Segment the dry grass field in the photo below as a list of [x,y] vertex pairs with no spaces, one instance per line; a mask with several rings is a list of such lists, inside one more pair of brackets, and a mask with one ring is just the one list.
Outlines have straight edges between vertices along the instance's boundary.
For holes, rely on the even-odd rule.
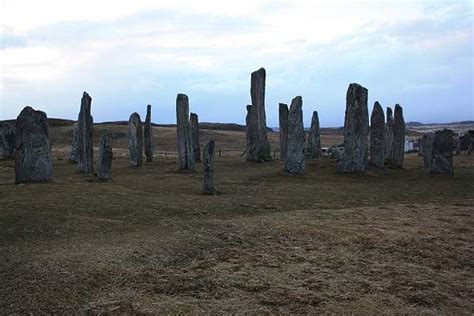
[[[245,133],[229,131],[203,130],[201,142],[214,138],[223,156],[216,159],[216,186],[221,194],[209,196],[201,195],[202,165],[198,164],[196,173],[179,173],[175,153],[175,129],[160,127],[154,129],[157,156],[155,162],[146,164],[141,168],[129,168],[124,138],[126,127],[97,125],[95,139],[104,129],[114,133],[113,182],[99,183],[92,176],[77,173],[76,166],[67,162],[71,130],[70,126],[53,128],[54,181],[50,183],[14,185],[14,161],[0,161],[0,313],[115,314],[315,314],[326,312],[340,314],[474,314],[474,156],[455,156],[455,176],[431,175],[422,168],[422,158],[412,154],[406,156],[406,168],[402,170],[370,170],[363,174],[345,175],[335,174],[335,160],[324,158],[309,162],[305,176],[291,176],[284,173],[282,163],[277,160],[265,164],[247,163],[240,155],[245,149]],[[339,135],[323,135],[323,146],[340,141]],[[278,134],[271,133],[272,144],[277,147]]]

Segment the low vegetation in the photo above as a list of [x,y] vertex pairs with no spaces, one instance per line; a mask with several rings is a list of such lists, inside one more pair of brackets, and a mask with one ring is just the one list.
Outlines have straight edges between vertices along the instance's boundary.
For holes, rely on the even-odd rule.
[[[180,173],[173,152],[175,129],[155,126],[158,158],[140,168],[129,168],[124,144],[119,136],[115,138],[112,182],[98,183],[93,176],[76,173],[76,166],[67,162],[68,146],[68,127],[59,127],[51,132],[55,143],[54,183],[14,185],[14,162],[0,161],[0,314],[17,313],[159,313],[182,314],[211,313],[265,314],[352,313],[361,314],[410,313],[474,314],[474,297],[472,283],[474,276],[474,196],[474,158],[467,156],[455,156],[455,176],[431,175],[422,168],[422,158],[412,154],[406,156],[406,168],[401,171],[386,169],[351,175],[335,174],[335,161],[325,158],[309,162],[305,176],[289,176],[283,172],[283,164],[276,160],[265,164],[247,163],[240,155],[245,147],[245,134],[241,132],[208,130],[203,132],[202,142],[214,137],[224,155],[216,159],[216,185],[219,195],[207,196],[201,194],[202,172],[200,163],[196,173]],[[323,136],[323,146],[338,141],[338,136]],[[123,134],[125,127],[109,126],[104,128]],[[270,133],[271,140],[276,143],[277,133]]]

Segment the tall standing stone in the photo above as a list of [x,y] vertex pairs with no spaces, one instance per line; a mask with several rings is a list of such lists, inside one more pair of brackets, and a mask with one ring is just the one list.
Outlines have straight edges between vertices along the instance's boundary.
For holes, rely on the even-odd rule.
[[440,131],[436,131],[433,143],[432,158],[431,157],[430,173],[435,174],[453,174],[453,152],[454,148],[453,141],[453,130],[445,129]]
[[15,183],[42,182],[51,180],[53,167],[52,165],[51,146],[49,135],[48,119],[45,112],[37,111],[28,106],[21,111],[17,118],[16,123],[16,130],[15,179]]
[[317,111],[314,111],[312,115],[310,130],[309,130],[307,142],[306,155],[308,159],[312,159],[317,158],[321,156],[321,150],[320,129],[318,113]]
[[301,96],[298,96],[292,99],[288,117],[288,140],[287,157],[285,166],[285,170],[289,173],[296,174],[303,174],[305,170],[305,156],[304,152],[305,146],[305,133],[303,123],[302,100]]
[[15,150],[15,127],[7,122],[0,122],[0,160],[7,159],[13,159]]
[[371,116],[370,133],[370,157],[369,162],[372,166],[381,168],[384,167],[384,151],[385,121],[384,112],[381,106],[378,102],[375,102]]
[[203,171],[204,175],[203,188],[203,194],[215,194],[214,179],[214,175],[215,167],[214,169],[215,147],[215,142],[212,140],[205,145],[203,153]]
[[280,151],[280,160],[284,161],[287,157],[288,139],[288,118],[289,112],[288,105],[283,103],[279,103],[279,129]]
[[393,123],[394,125],[393,118],[393,113],[391,108],[387,106],[386,130],[385,135],[385,140],[384,144],[385,148],[384,150],[385,154],[385,160],[389,162],[390,162],[392,157],[393,137]]
[[404,157],[405,151],[405,124],[402,107],[396,103],[394,111],[393,132],[392,152],[391,163],[391,167],[395,169],[403,168]]
[[251,157],[253,156],[256,151],[257,135],[257,130],[256,132],[257,125],[255,120],[256,118],[257,117],[252,114],[254,112],[251,110],[252,106],[253,105],[247,105],[246,108],[247,112],[246,117],[246,132],[247,148],[246,153],[247,161],[251,161]]
[[367,99],[368,99],[368,90],[364,87],[355,83],[351,83],[348,88],[346,96],[346,105],[344,129],[344,151],[341,158],[338,162],[337,167],[337,171],[340,173],[360,172],[365,171],[368,165],[368,143],[369,123]]
[[71,150],[69,160],[69,162],[77,163],[78,161],[78,122],[75,122],[73,126],[73,140],[71,146]]
[[192,137],[190,125],[189,114],[189,103],[188,96],[184,94],[178,94],[176,101],[177,129],[177,139],[178,151],[180,166],[180,170],[195,170],[195,163],[193,150]]
[[78,139],[77,143],[78,149],[78,170],[87,173],[93,173],[93,118],[91,115],[91,103],[92,99],[85,91],[81,100],[81,107],[78,119]]
[[430,168],[431,164],[432,155],[433,147],[433,143],[435,138],[435,134],[433,133],[427,133],[422,136],[421,141],[421,150],[423,158],[425,168]]
[[251,88],[250,90],[252,102],[252,106],[248,110],[248,121],[250,125],[248,129],[252,131],[251,137],[248,139],[255,141],[250,143],[247,149],[247,160],[260,162],[263,161],[271,161],[271,146],[267,134],[265,107],[265,87],[266,73],[264,68],[261,68],[251,74]]
[[129,160],[130,158],[130,167],[141,167],[143,158],[143,133],[142,122],[140,117],[138,113],[135,112],[130,115],[128,126],[128,132],[127,136],[128,142],[128,146],[130,155]]
[[194,113],[190,113],[190,125],[192,137],[193,145],[194,160],[199,163],[201,160],[200,140],[199,139],[199,124],[198,115]]
[[147,111],[144,128],[144,142],[146,161],[148,162],[152,162],[153,160],[153,145],[152,140],[153,136],[151,120],[151,105],[147,105]]
[[97,170],[97,179],[103,181],[110,180],[112,177],[112,163],[113,155],[111,143],[111,138],[109,134],[103,134],[101,140],[99,151],[98,163]]

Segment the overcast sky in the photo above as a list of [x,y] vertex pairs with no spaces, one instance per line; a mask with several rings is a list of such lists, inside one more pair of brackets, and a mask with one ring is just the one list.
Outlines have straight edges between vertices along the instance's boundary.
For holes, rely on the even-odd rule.
[[130,114],[136,110],[144,119],[147,104],[153,104],[153,122],[174,124],[176,93],[186,93],[190,100],[190,111],[198,113],[200,121],[245,123],[245,107],[250,101],[250,73],[263,66],[267,72],[266,100],[267,122],[269,126],[278,126],[278,102],[290,103],[293,96],[302,95],[305,125],[309,125],[312,110],[318,110],[322,126],[343,126],[346,90],[349,83],[356,82],[369,89],[369,111],[377,100],[385,107],[402,104],[406,121],[444,122],[474,119],[473,90],[473,1],[380,1],[240,0],[236,1],[208,0],[191,1],[123,0],[106,1],[98,0],[65,1],[61,0],[0,0],[0,46],[1,80],[0,119],[15,118],[25,105],[46,111],[49,117],[76,119],[83,90],[92,96],[92,112],[95,121],[128,120]]

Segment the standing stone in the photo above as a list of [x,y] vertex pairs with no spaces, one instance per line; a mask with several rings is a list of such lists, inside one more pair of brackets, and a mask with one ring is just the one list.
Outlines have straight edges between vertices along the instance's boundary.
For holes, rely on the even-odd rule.
[[78,162],[78,122],[75,122],[73,126],[73,139],[71,147],[71,151],[69,159],[69,162],[76,163]]
[[302,100],[301,96],[298,96],[292,99],[288,117],[288,140],[287,157],[285,166],[285,170],[289,173],[296,174],[303,174],[305,170],[305,157],[304,153],[305,145],[305,133],[303,123]]
[[6,122],[0,122],[0,160],[7,159],[14,159],[15,145],[15,128],[10,124]]
[[153,160],[153,150],[152,137],[153,137],[151,121],[151,105],[147,105],[147,111],[144,128],[144,144],[145,150],[146,162],[152,162]]
[[308,136],[306,152],[306,156],[308,159],[312,159],[317,158],[321,156],[321,147],[320,132],[318,112],[314,110],[312,117],[311,124]]
[[280,160],[284,161],[287,157],[288,139],[288,116],[289,114],[288,105],[283,103],[279,103],[279,129],[280,151]]
[[405,124],[402,107],[396,103],[394,112],[393,131],[392,153],[391,162],[391,167],[395,169],[403,168],[404,157],[405,151]]
[[97,172],[97,179],[103,181],[110,180],[112,177],[112,162],[113,156],[111,142],[111,138],[109,134],[103,134],[101,140],[99,151],[98,163]]
[[203,171],[204,175],[203,188],[203,194],[215,194],[214,179],[214,173],[215,167],[214,169],[215,147],[215,142],[211,139],[204,148],[203,157]]
[[15,167],[16,183],[39,182],[48,181],[52,179],[52,172],[53,168],[52,164],[51,145],[49,138],[49,131],[47,115],[41,111],[37,111],[27,105],[16,119],[16,152]]
[[433,143],[432,158],[431,157],[430,173],[435,174],[453,174],[453,152],[454,148],[453,141],[453,130],[445,129],[440,131],[436,131]]
[[433,147],[433,143],[435,138],[435,134],[433,133],[427,133],[422,136],[421,143],[421,150],[423,158],[425,168],[430,168],[431,164],[432,155]]
[[190,125],[192,137],[193,145],[194,160],[197,162],[201,162],[201,154],[199,140],[199,126],[198,115],[194,113],[190,113]]
[[368,163],[368,143],[369,123],[367,99],[368,99],[368,90],[364,87],[355,83],[351,83],[348,88],[346,98],[346,105],[344,129],[344,151],[341,158],[338,162],[337,167],[337,172],[342,173],[361,172],[366,170]]
[[78,119],[78,132],[77,130],[78,139],[77,143],[78,149],[78,170],[87,173],[93,173],[93,118],[91,115],[91,103],[92,99],[85,91],[81,100],[81,107]]
[[253,111],[251,111],[252,105],[247,105],[246,108],[247,112],[246,119],[246,132],[247,148],[246,153],[247,161],[251,161],[251,158],[254,154],[256,150],[257,137],[257,133],[256,131],[257,125],[255,120],[256,116],[252,115]]
[[247,160],[260,162],[265,161],[271,161],[271,146],[267,136],[267,132],[265,108],[265,87],[266,73],[264,68],[261,68],[251,74],[251,88],[250,90],[252,102],[252,106],[248,110],[248,122],[250,126],[248,129],[252,132],[248,140],[252,141],[247,148]]
[[387,106],[387,118],[386,125],[385,142],[384,147],[385,145],[385,151],[384,149],[385,155],[385,160],[389,162],[391,161],[392,156],[393,136],[393,123],[394,125],[393,118],[393,113],[391,108]]
[[190,125],[189,114],[189,101],[187,95],[183,94],[178,94],[176,101],[177,129],[177,141],[179,158],[180,166],[180,170],[195,170],[195,164],[192,141],[192,137]]
[[381,168],[384,167],[384,145],[385,125],[385,121],[384,112],[381,106],[378,102],[375,102],[371,116],[370,133],[370,158],[369,162],[372,166]]
[[130,115],[128,126],[128,132],[127,136],[130,155],[130,167],[142,167],[143,147],[143,137],[142,122],[140,117],[138,113],[135,112]]

